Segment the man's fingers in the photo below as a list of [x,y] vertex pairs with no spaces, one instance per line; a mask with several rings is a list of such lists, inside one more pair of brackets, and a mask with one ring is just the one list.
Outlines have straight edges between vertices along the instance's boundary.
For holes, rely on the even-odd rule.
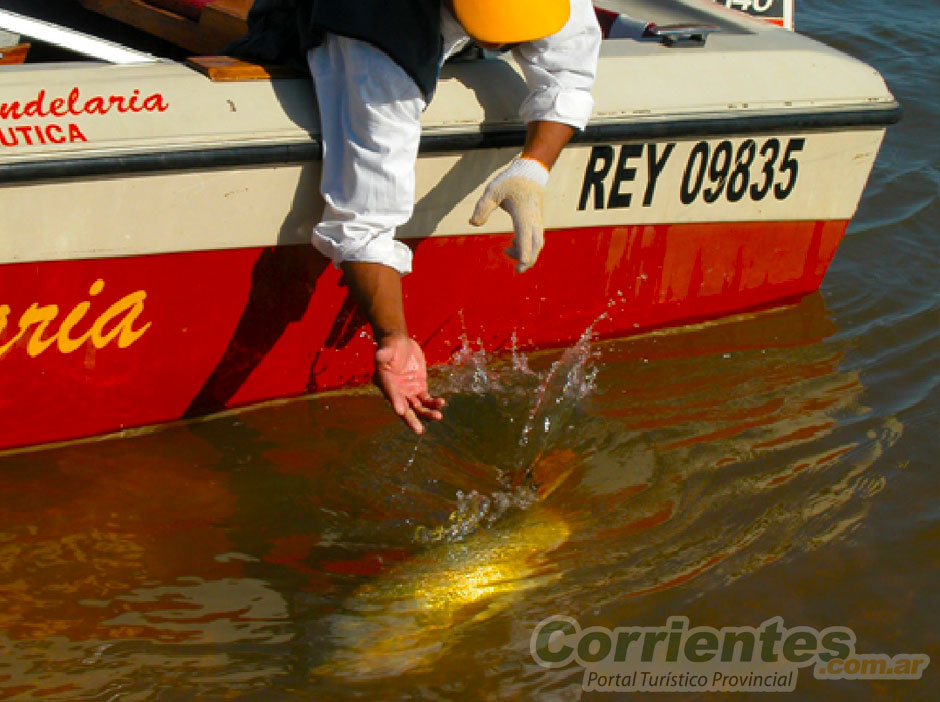
[[440,421],[444,418],[440,411],[423,407],[412,411],[416,416],[427,421]]
[[517,246],[519,253],[519,263],[530,266],[534,260],[533,247],[534,243],[532,239],[533,229],[532,224],[524,220],[517,224],[517,238],[518,242]]
[[409,398],[410,405],[415,414],[422,418],[430,420],[442,420],[443,416],[439,409],[442,405],[438,404],[433,398],[427,397],[426,399],[419,396]]
[[421,435],[424,431],[424,427],[413,408],[413,402],[412,398],[397,394],[394,398],[391,398],[391,403],[394,410],[401,418],[415,433]]
[[442,413],[436,409],[423,406],[419,406],[412,409],[417,416],[423,419],[431,421],[439,421],[443,419]]
[[431,406],[435,408],[441,408],[446,406],[446,400],[443,398],[434,398],[426,391],[418,393],[417,396],[425,406]]
[[389,398],[395,412],[415,433],[420,435],[424,433],[424,426],[418,417],[413,398],[396,393],[394,397]]
[[510,255],[520,261],[516,266],[516,272],[524,272],[534,265],[544,244],[544,237],[540,223],[522,221],[518,223],[517,234]]
[[420,435],[424,433],[424,427],[414,411],[410,408],[408,408],[405,413],[401,415],[406,424],[415,432],[413,433]]
[[488,188],[481,197],[476,204],[473,214],[470,219],[470,223],[475,226],[481,226],[487,221],[490,215],[499,206],[499,200],[493,192]]
[[393,409],[399,416],[405,417],[410,408],[408,400],[403,395],[396,394],[390,398]]
[[434,398],[428,392],[424,391],[411,395],[405,395],[396,393],[394,397],[390,398],[394,410],[411,429],[417,434],[424,434],[425,428],[421,420],[438,421],[443,419],[443,414],[439,411],[447,402],[442,398]]

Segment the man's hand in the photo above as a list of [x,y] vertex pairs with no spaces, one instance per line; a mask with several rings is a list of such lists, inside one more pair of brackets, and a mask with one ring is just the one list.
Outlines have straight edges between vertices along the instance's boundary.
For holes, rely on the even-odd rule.
[[513,222],[515,236],[513,244],[506,252],[519,261],[516,267],[517,272],[524,272],[534,264],[544,243],[544,234],[542,217],[544,192],[549,172],[561,151],[573,135],[574,129],[566,124],[550,121],[534,121],[527,125],[526,141],[521,157],[515,160],[489,183],[477,205],[470,220],[471,224],[478,226],[486,222],[493,210],[498,206],[509,212]]
[[426,365],[424,355],[418,343],[405,335],[397,334],[382,338],[375,356],[375,382],[385,395],[395,411],[415,433],[420,435],[425,431],[421,420],[442,420],[442,414],[439,410],[446,404],[443,398],[434,398],[428,393]]
[[346,261],[341,266],[346,282],[359,308],[369,321],[378,346],[375,358],[374,382],[384,394],[397,414],[419,435],[425,430],[421,420],[442,420],[441,408],[446,404],[442,398],[432,398],[428,392],[425,357],[419,345],[408,336],[403,306],[400,276],[397,271],[383,264]]
[[503,208],[511,217],[515,234],[512,246],[505,252],[511,257],[518,260],[516,271],[520,273],[530,269],[535,262],[544,244],[544,234],[542,214],[545,187],[548,181],[549,171],[539,161],[527,158],[518,158],[488,184],[473,213],[470,223],[476,226],[484,224],[497,206]]

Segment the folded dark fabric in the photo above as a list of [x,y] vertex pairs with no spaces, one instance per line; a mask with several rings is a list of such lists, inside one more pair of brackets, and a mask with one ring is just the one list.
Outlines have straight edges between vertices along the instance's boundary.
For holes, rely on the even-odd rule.
[[437,81],[442,54],[442,41],[440,31],[440,0],[256,0],[248,15],[248,32],[225,47],[224,54],[259,63],[285,64],[307,72],[306,51],[321,44],[326,31],[368,42],[385,52],[411,76],[428,99],[433,92]]

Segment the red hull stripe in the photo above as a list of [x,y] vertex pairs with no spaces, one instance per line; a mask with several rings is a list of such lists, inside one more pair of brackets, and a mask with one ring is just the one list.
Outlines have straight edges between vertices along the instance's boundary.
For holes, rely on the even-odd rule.
[[[191,416],[269,399],[367,382],[374,346],[335,269],[307,245],[5,265],[0,290],[0,369],[5,385],[0,397],[0,449],[71,439]],[[797,298],[818,288],[848,222],[786,222],[605,227],[547,232],[545,248],[535,269],[518,276],[503,253],[510,236],[436,237],[408,242],[415,250],[415,272],[403,280],[411,333],[424,345],[430,364],[446,363],[466,337],[490,350],[508,349],[514,332],[522,349],[564,345],[579,337],[592,322],[599,336],[621,336],[664,326],[712,318]]]

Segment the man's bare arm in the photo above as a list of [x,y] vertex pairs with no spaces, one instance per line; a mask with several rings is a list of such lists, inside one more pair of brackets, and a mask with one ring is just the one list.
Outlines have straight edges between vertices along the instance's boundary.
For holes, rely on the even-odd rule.
[[407,336],[407,327],[403,307],[400,275],[395,269],[382,264],[347,261],[341,264],[346,283],[359,309],[370,323],[375,340],[380,346],[385,338],[396,335]]
[[434,398],[428,393],[425,358],[421,348],[408,334],[403,306],[400,275],[395,269],[378,263],[348,262],[341,264],[347,285],[358,307],[370,323],[378,347],[375,358],[376,373],[373,380],[389,401],[395,411],[415,433],[420,434],[425,430],[421,420],[442,420],[441,408],[445,405],[443,398]]
[[566,124],[549,121],[534,121],[527,124],[527,133],[525,145],[521,157],[534,159],[542,163],[546,168],[551,169],[562,150],[574,133],[574,129]]

